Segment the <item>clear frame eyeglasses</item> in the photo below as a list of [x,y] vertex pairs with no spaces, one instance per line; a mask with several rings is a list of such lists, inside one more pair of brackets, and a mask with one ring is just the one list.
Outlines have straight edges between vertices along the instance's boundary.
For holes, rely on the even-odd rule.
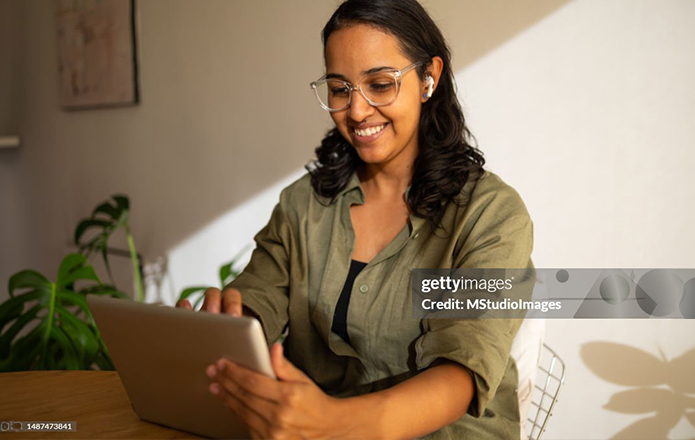
[[371,106],[383,106],[388,105],[395,101],[398,95],[401,84],[401,78],[409,71],[422,63],[416,62],[400,70],[382,70],[368,74],[364,78],[359,84],[353,85],[349,82],[335,78],[329,78],[325,75],[315,81],[311,82],[310,86],[315,93],[321,107],[330,112],[342,111],[350,105],[353,91],[358,91]]

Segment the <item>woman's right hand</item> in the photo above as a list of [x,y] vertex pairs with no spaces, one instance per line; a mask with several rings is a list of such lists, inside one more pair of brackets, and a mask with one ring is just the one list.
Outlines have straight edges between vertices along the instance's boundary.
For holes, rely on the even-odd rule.
[[[221,291],[216,288],[209,288],[205,291],[203,304],[201,310],[212,313],[221,313],[237,317],[242,316],[242,300],[240,290],[229,287]],[[193,310],[193,308],[188,300],[182,299],[177,302],[176,307]]]

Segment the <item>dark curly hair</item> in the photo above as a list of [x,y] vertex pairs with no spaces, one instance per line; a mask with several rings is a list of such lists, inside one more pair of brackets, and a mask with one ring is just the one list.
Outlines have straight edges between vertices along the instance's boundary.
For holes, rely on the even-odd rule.
[[[417,0],[347,0],[341,4],[328,21],[322,32],[325,59],[326,44],[331,34],[340,29],[359,24],[370,25],[396,37],[405,56],[414,62],[421,62],[417,70],[421,80],[425,79],[426,69],[433,57],[438,56],[443,60],[443,69],[436,93],[423,104],[419,125],[419,153],[414,165],[414,173],[407,201],[412,212],[431,221],[434,228],[439,227],[447,203],[455,199],[469,179],[476,179],[484,165],[485,161],[465,123],[464,116],[456,95],[456,89],[449,48],[441,32]],[[344,188],[356,168],[363,162],[345,138],[334,128],[328,132],[316,151],[316,160],[307,168],[311,174],[311,182],[315,192],[319,195],[332,198]]]

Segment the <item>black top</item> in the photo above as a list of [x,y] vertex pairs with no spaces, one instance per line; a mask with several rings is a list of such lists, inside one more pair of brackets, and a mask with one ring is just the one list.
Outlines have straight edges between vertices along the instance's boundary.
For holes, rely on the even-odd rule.
[[348,343],[350,343],[349,336],[347,330],[347,317],[348,309],[352,288],[356,277],[368,263],[357,261],[353,259],[350,266],[349,273],[337,303],[333,318],[332,331],[340,336]]

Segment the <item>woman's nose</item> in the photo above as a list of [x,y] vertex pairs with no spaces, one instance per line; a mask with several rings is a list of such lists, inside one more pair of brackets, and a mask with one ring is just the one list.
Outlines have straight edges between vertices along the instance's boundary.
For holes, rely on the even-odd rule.
[[350,105],[348,109],[348,116],[355,121],[360,122],[364,120],[369,116],[374,113],[375,109],[362,95],[358,90],[353,90],[352,93]]

